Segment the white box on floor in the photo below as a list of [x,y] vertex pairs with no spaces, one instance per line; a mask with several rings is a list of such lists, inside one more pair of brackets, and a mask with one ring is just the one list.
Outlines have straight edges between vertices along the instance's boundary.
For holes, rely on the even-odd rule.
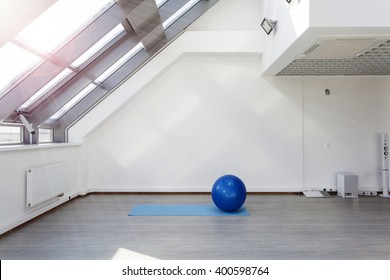
[[357,198],[358,196],[358,175],[348,172],[341,172],[337,174],[336,180],[337,184],[337,191],[339,196],[346,198]]

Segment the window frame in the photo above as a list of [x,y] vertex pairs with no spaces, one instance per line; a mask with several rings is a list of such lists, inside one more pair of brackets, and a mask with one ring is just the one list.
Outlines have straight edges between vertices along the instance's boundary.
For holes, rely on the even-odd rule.
[[24,143],[24,131],[23,126],[18,124],[16,125],[12,124],[0,123],[0,134],[2,134],[1,128],[6,127],[15,127],[19,128],[19,142],[1,142],[0,140],[0,146],[15,145],[23,145]]
[[[54,129],[52,128],[39,128],[38,130],[39,136],[38,143],[40,144],[53,143],[54,141]],[[47,130],[49,131],[49,135],[50,139],[49,141],[42,141],[41,139],[41,135],[43,130]]]

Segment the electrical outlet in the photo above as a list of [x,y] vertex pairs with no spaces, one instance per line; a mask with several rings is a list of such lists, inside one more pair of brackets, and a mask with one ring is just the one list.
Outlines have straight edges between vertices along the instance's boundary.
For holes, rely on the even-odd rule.
[[322,191],[331,192],[337,192],[337,189],[333,187],[326,187],[322,189],[324,190]]
[[376,196],[379,194],[375,191],[359,191],[359,196]]

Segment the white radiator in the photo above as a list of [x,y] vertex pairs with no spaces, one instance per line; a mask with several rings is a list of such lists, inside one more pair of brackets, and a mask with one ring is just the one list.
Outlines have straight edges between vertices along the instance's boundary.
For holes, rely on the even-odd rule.
[[46,165],[42,166],[38,166],[27,169],[27,187],[26,191],[27,195],[27,201],[26,203],[27,207],[32,207],[50,200],[54,198],[64,196],[66,185],[65,180],[64,163],[53,163]]

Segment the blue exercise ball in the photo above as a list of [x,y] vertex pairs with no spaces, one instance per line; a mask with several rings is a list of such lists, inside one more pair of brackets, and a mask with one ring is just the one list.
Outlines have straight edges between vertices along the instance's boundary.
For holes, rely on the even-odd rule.
[[221,210],[227,212],[234,212],[241,208],[244,203],[246,199],[246,189],[245,185],[241,179],[236,176],[232,175],[224,175],[216,180],[212,188],[212,199],[215,205]]

